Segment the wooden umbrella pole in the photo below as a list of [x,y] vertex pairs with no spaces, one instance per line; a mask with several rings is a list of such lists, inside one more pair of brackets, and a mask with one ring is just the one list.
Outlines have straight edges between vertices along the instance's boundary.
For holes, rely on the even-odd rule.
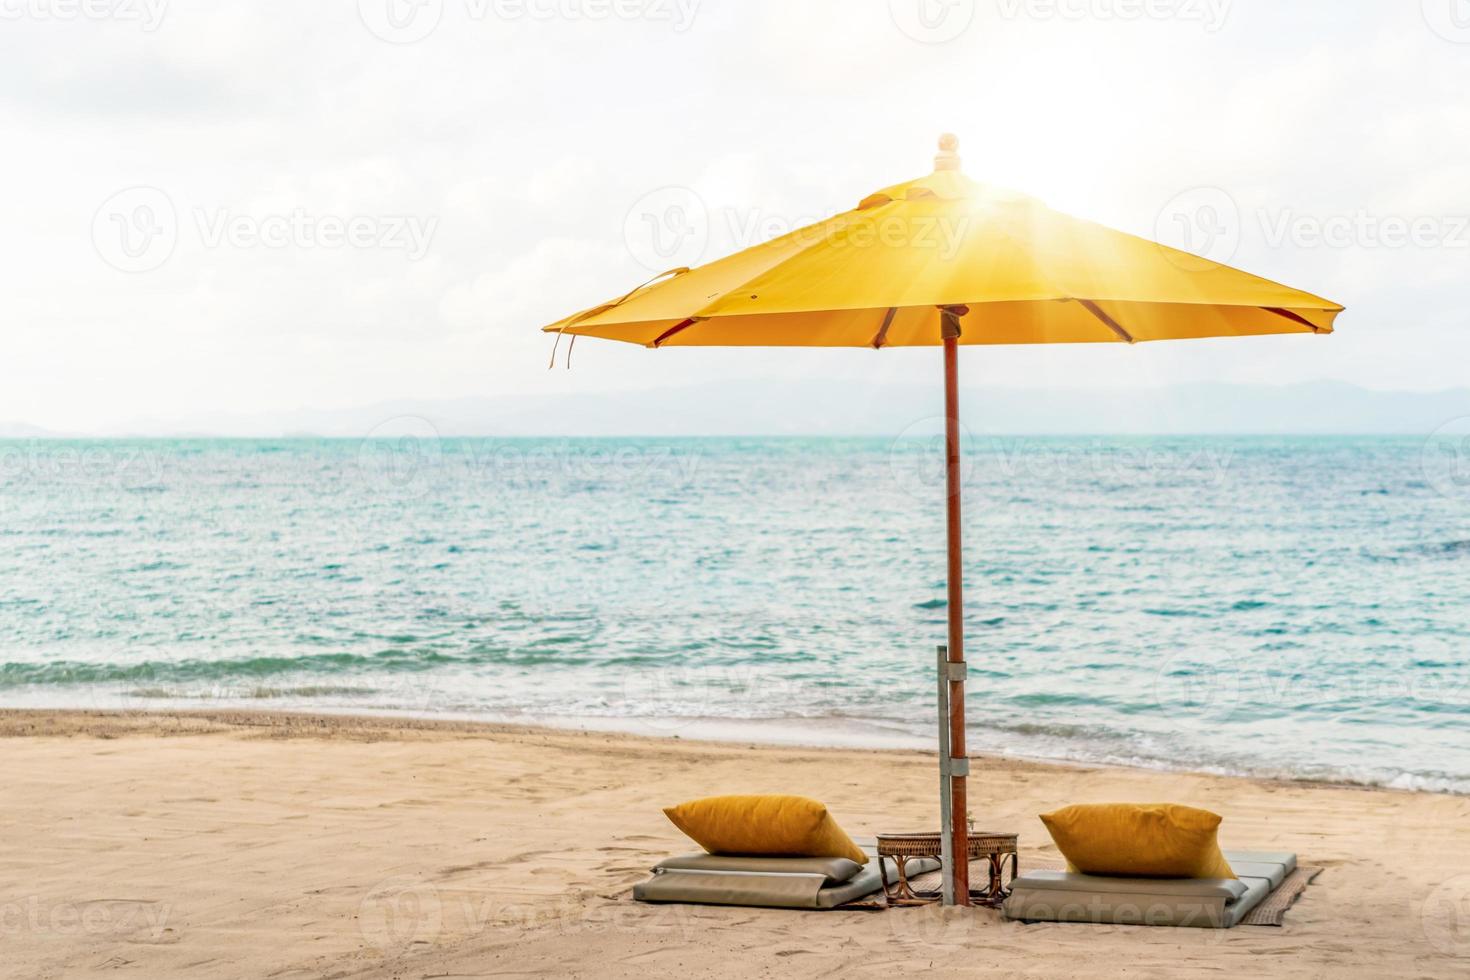
[[964,698],[963,587],[961,485],[961,445],[958,400],[958,342],[963,308],[946,308],[941,311],[944,354],[946,439],[948,657],[951,666],[949,680],[949,717],[951,766],[950,799],[954,899],[957,905],[970,906],[967,813],[967,785],[968,763],[966,754]]

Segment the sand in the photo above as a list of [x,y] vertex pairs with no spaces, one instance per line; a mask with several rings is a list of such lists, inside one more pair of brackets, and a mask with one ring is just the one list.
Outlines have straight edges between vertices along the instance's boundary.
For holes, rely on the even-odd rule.
[[655,860],[690,847],[659,812],[660,805],[717,792],[787,790],[822,798],[855,836],[933,825],[937,794],[933,760],[920,753],[766,747],[461,724],[242,713],[164,715],[0,712],[4,775],[0,807],[0,977],[572,977],[887,976],[911,970],[975,977],[1466,977],[1470,968],[1470,798],[1184,774],[976,759],[970,799],[980,826],[1022,833],[1022,864],[1057,858],[1035,814],[1063,803],[1123,799],[1176,801],[1220,810],[1226,847],[1288,849],[1327,870],[1277,928],[1241,927],[1230,932],[1006,923],[995,912],[937,909],[820,913],[636,905],[628,893]]

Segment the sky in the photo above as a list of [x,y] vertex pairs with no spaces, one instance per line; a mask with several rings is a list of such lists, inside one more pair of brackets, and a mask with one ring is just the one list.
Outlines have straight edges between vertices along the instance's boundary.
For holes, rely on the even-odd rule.
[[854,205],[872,190],[930,172],[938,134],[956,132],[968,175],[1033,194],[1062,210],[1189,249],[1344,303],[1337,334],[1152,345],[975,349],[964,358],[965,383],[1063,389],[1227,382],[1271,385],[1332,379],[1381,390],[1429,391],[1470,384],[1470,0],[529,0],[0,0],[0,220],[0,420],[87,431],[134,420],[343,408],[402,398],[507,397],[696,385],[718,379],[846,381],[852,390],[937,379],[937,351],[645,349],[583,340],[572,370],[546,370],[551,344],[538,327],[630,289],[666,267],[703,262]]

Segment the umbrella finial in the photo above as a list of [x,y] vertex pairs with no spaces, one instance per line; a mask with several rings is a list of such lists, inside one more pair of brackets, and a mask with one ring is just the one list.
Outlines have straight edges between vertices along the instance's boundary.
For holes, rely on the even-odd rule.
[[941,135],[938,144],[940,152],[935,158],[934,165],[936,171],[953,170],[959,170],[961,161],[957,152],[959,145],[958,137],[950,132]]

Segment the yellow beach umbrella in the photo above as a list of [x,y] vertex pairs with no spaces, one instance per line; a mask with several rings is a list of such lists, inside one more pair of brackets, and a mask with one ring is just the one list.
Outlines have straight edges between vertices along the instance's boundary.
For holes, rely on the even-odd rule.
[[1340,304],[1171,248],[1054,211],[1034,198],[973,181],[960,173],[956,138],[944,136],[932,175],[870,193],[855,209],[695,269],[673,269],[630,293],[545,327],[546,332],[630,342],[653,348],[676,346],[944,347],[947,426],[948,590],[948,702],[948,750],[941,755],[947,887],[960,904],[968,904],[967,861],[949,859],[966,853],[966,774],[963,710],[963,656],[957,347],[966,344],[1115,343],[1293,333],[1331,333]]

